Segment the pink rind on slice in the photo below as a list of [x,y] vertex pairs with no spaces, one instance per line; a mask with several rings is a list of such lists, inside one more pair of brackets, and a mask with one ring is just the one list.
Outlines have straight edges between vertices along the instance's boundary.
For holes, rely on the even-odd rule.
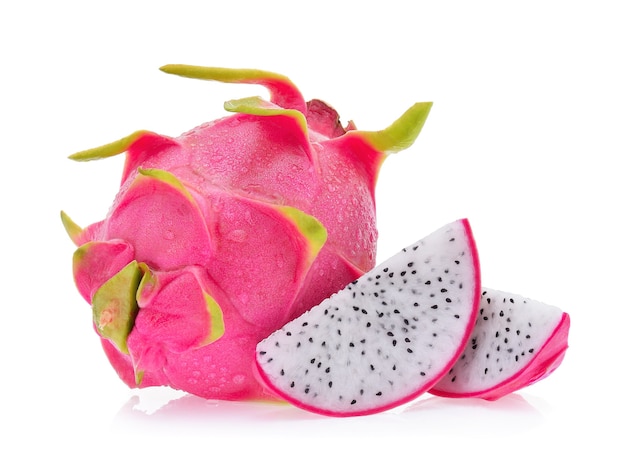
[[[352,409],[346,404],[334,407],[334,403],[319,405],[314,403],[315,400],[307,400],[308,396],[302,397],[296,397],[297,393],[290,393],[288,381],[284,381],[278,376],[284,373],[288,378],[292,370],[305,369],[307,360],[301,361],[293,369],[289,363],[282,372],[276,373],[275,363],[271,367],[267,365],[275,360],[281,368],[283,359],[288,363],[294,355],[292,349],[286,349],[290,346],[280,351],[285,353],[285,357],[278,357],[271,354],[263,358],[275,343],[276,347],[273,351],[279,350],[285,346],[283,342],[288,336],[293,337],[299,335],[297,324],[315,323],[320,317],[314,315],[310,312],[328,310],[333,307],[334,296],[326,300],[266,339],[257,346],[256,365],[256,375],[271,393],[285,400],[298,407],[311,412],[329,416],[341,417],[365,415],[381,412],[400,406],[416,398],[428,390],[446,373],[462,352],[468,340],[477,315],[480,298],[480,276],[479,263],[474,239],[469,224],[466,218],[449,225],[459,224],[460,229],[458,233],[462,233],[465,237],[465,248],[470,251],[471,263],[469,274],[462,282],[472,282],[471,291],[462,306],[457,308],[464,310],[462,320],[464,325],[455,325],[460,330],[448,344],[448,350],[442,354],[438,352],[437,361],[443,356],[442,362],[435,365],[432,370],[428,370],[428,374],[418,371],[420,367],[425,370],[420,361],[430,360],[430,357],[417,357],[409,364],[400,362],[401,356],[397,356],[398,368],[403,367],[401,377],[406,374],[411,376],[411,382],[406,385],[407,389],[400,392],[394,391],[388,392],[384,384],[373,384],[372,387],[379,387],[385,390],[385,397],[390,396],[389,402],[383,399],[379,402],[371,405],[366,405]],[[358,381],[362,379],[354,370],[364,370],[361,363],[356,369],[343,371],[342,375],[336,375],[337,381]],[[389,262],[396,256],[364,275],[358,280],[364,282],[363,291],[370,285],[365,283],[371,281],[377,274],[382,272],[383,266],[389,266]],[[346,315],[344,324],[360,322],[356,318],[360,313],[352,313],[356,316],[348,317],[350,308],[346,308],[342,313]],[[348,338],[339,347],[347,347],[352,344],[349,339],[358,337],[358,332],[349,331],[344,336]],[[379,336],[366,338],[368,342],[372,340],[374,346],[383,342],[384,334]],[[354,293],[356,299],[362,293],[356,285]],[[376,395],[376,391],[372,388],[364,392],[365,394]],[[347,286],[338,296],[358,283],[358,281]],[[417,276],[427,277],[428,273],[420,271]],[[330,362],[330,368],[338,367],[338,364]],[[301,343],[306,343],[307,339],[303,335]],[[320,384],[316,390],[326,390]],[[374,309],[376,305],[364,304]],[[427,324],[426,317],[419,318]],[[420,337],[421,340],[428,341],[426,337]],[[415,343],[419,349],[422,344]],[[302,355],[306,359],[308,352]],[[323,356],[318,356],[321,363]],[[334,388],[330,383],[327,388]],[[431,335],[431,330],[425,330]],[[412,247],[407,247],[404,251],[408,250]],[[424,378],[420,374],[429,376]],[[416,312],[413,317],[419,316]],[[321,320],[325,319],[322,313]],[[389,330],[398,333],[398,330]],[[456,299],[455,295],[449,295],[452,297]],[[387,380],[382,375],[382,380]],[[429,240],[428,236],[423,240]],[[311,358],[311,364],[315,364]],[[349,293],[342,295],[349,296]],[[356,312],[356,307],[352,307]],[[338,317],[341,312],[337,312]],[[303,395],[300,390],[299,395]],[[305,394],[310,393],[305,390]],[[408,333],[405,340],[409,337]],[[411,367],[415,370],[410,371]],[[347,356],[353,358],[356,356]]]

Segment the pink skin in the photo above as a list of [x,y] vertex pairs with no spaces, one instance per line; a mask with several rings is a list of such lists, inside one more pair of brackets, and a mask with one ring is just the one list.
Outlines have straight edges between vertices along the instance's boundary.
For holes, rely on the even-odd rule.
[[[377,240],[374,194],[377,173],[386,155],[359,133],[349,133],[339,124],[337,112],[319,100],[306,103],[292,83],[279,77],[240,80],[264,85],[270,90],[272,103],[264,103],[269,107],[296,110],[305,116],[308,129],[303,129],[301,121],[289,114],[265,115],[238,113],[195,128],[175,139],[143,131],[129,144],[119,192],[106,219],[69,236],[88,254],[75,261],[75,279],[81,293],[88,303],[107,280],[134,259],[147,276],[161,280],[148,297],[139,293],[133,328],[127,338],[128,354],[119,350],[109,339],[102,337],[103,348],[120,378],[132,388],[166,384],[206,398],[223,399],[268,398],[254,376],[254,351],[257,343],[276,329],[335,292],[374,266]],[[321,249],[281,208],[290,206],[319,220],[328,235]],[[206,316],[206,295],[219,304],[225,327],[223,335],[207,345],[201,339],[211,336],[213,326]]]
[[507,378],[500,383],[488,389],[464,393],[453,393],[432,388],[429,392],[434,395],[452,398],[480,398],[492,401],[519,390],[547,377],[561,364],[568,346],[568,336],[570,324],[570,318],[567,313],[563,313],[561,321],[532,360],[515,374]]

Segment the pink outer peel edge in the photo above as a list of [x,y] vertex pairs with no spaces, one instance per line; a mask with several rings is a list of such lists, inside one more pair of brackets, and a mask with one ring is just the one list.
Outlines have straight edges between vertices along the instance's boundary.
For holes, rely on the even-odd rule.
[[403,405],[417,398],[425,393],[439,381],[455,363],[462,353],[470,337],[478,313],[482,290],[481,285],[480,266],[476,244],[468,219],[461,219],[457,222],[462,224],[466,235],[471,254],[475,277],[474,292],[470,316],[464,336],[456,351],[439,373],[434,375],[432,379],[405,397],[376,408],[354,412],[336,412],[331,410],[319,409],[294,399],[275,387],[260,366],[256,354],[255,357],[253,371],[254,375],[265,388],[268,394],[286,401],[303,410],[331,417],[351,417],[369,415],[386,411]]
[[481,398],[490,401],[494,401],[504,396],[531,385],[547,377],[556,370],[563,360],[568,346],[568,336],[570,325],[570,317],[568,313],[563,312],[561,320],[548,339],[533,359],[525,367],[509,378],[497,385],[487,389],[468,393],[453,393],[432,389],[428,392],[437,396],[449,398]]

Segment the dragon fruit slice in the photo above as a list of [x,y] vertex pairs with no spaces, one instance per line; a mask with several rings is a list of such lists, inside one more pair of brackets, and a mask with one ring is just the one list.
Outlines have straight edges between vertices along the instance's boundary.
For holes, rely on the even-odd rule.
[[517,295],[490,289],[483,289],[479,313],[469,342],[459,359],[444,377],[429,392],[433,394],[448,397],[476,397],[490,400],[494,400],[534,383],[548,376],[561,364],[568,346],[568,335],[570,323],[570,316],[559,308]]
[[469,223],[464,219],[445,226],[392,257],[259,343],[256,358],[259,375],[272,392],[303,409],[330,416],[347,416],[371,414],[403,404],[431,388],[451,367],[463,350],[475,323],[480,297],[480,276],[477,254]]
[[270,100],[254,97],[225,102],[225,109],[233,114],[199,126],[175,138],[141,130],[117,141],[72,155],[72,160],[89,161],[126,153],[120,189],[106,218],[83,228],[62,213],[63,225],[77,248],[73,261],[74,278],[80,294],[92,305],[94,325],[106,354],[122,380],[131,387],[166,385],[211,399],[243,399],[266,397],[254,374],[255,344],[280,327],[349,283],[374,266],[377,237],[374,192],[378,171],[387,155],[408,148],[418,136],[432,103],[416,103],[387,128],[380,131],[358,131],[352,122],[344,129],[335,110],[318,99],[306,102],[291,80],[281,75],[259,70],[170,65],[161,68],[166,73],[197,79],[262,85],[269,91]]

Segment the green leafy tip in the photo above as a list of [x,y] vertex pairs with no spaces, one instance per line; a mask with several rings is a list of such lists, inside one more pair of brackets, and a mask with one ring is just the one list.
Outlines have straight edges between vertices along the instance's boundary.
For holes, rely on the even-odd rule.
[[271,101],[282,108],[296,110],[306,114],[306,104],[300,92],[289,78],[280,74],[263,70],[243,68],[239,69],[200,66],[177,64],[169,64],[159,68],[163,72],[183,77],[227,83],[235,83],[256,84],[264,86],[270,91]]
[[216,81],[227,83],[256,83],[263,84],[267,82],[276,82],[291,83],[287,77],[279,74],[262,70],[243,68],[239,69],[229,68],[199,66],[179,64],[169,64],[160,67],[160,70],[166,73],[188,78]]
[[204,295],[206,306],[210,319],[210,333],[203,344],[206,345],[218,340],[225,332],[225,327],[222,310],[218,303],[211,296],[204,292]]
[[152,132],[144,130],[139,130],[123,138],[107,144],[72,154],[68,158],[75,161],[88,161],[102,159],[114,156],[122,153],[128,150],[131,146],[134,143],[143,136],[153,134]]
[[82,233],[83,229],[78,225],[63,211],[61,211],[61,219],[64,227],[71,240],[77,245],[79,245],[79,240]]
[[305,116],[300,112],[294,109],[285,109],[274,105],[258,97],[250,97],[246,98],[226,101],[224,104],[224,109],[230,112],[261,116],[285,116],[294,119],[298,124],[305,136],[308,134],[307,124]]
[[308,242],[309,250],[309,261],[311,264],[327,240],[327,231],[323,224],[316,218],[294,207],[288,206],[282,206],[278,210],[289,219],[293,223]]
[[363,137],[373,147],[379,152],[388,153],[394,153],[399,152],[408,148],[414,143],[421,131],[432,106],[432,102],[421,102],[415,104],[402,114],[403,115],[386,128],[379,131],[354,131]]
[[111,340],[122,353],[129,354],[126,342],[129,334],[133,327],[138,308],[136,297],[137,290],[144,272],[136,261],[133,261],[106,282],[95,292],[92,303],[94,324],[101,335]]

